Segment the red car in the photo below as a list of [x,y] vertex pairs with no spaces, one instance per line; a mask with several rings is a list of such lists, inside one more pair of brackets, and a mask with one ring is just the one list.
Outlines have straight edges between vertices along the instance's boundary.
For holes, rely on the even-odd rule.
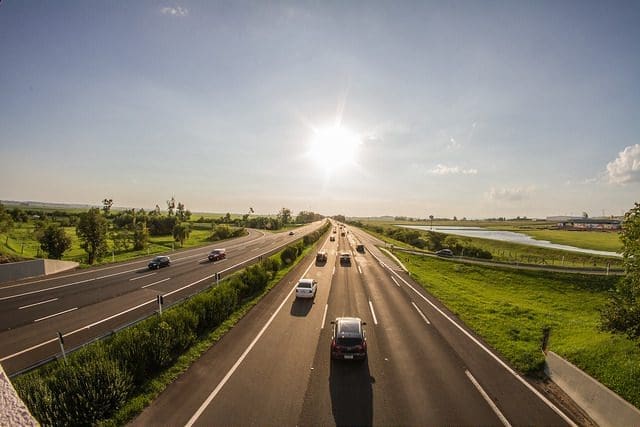
[[226,250],[224,249],[214,249],[208,256],[209,261],[218,261],[226,258]]

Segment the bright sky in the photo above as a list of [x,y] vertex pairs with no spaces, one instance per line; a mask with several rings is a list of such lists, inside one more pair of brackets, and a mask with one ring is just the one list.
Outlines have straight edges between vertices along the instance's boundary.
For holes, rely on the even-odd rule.
[[281,208],[358,216],[396,215],[476,218],[524,215],[531,217],[568,214],[620,215],[640,199],[640,2],[582,1],[322,1],[304,2],[252,1],[33,1],[7,0],[0,2],[0,199],[99,204],[104,197],[113,198],[115,206],[164,208],[172,195],[193,211],[274,213]]

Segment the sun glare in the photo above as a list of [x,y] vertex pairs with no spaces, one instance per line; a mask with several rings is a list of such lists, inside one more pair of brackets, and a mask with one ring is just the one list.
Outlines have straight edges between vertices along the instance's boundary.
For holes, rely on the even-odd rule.
[[353,132],[342,127],[337,126],[333,127],[320,129],[315,130],[311,143],[309,154],[319,167],[323,169],[328,173],[338,168],[356,163],[358,149],[361,144],[361,140],[360,136]]

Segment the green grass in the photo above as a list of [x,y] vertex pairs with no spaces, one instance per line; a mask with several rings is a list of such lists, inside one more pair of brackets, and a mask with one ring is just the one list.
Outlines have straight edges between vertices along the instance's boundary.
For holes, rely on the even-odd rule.
[[618,233],[614,232],[590,231],[579,231],[557,230],[550,229],[542,230],[517,229],[516,231],[530,236],[538,240],[546,240],[558,244],[568,245],[581,248],[596,250],[617,252],[622,250],[622,244]]
[[[34,226],[28,223],[14,227],[9,234],[0,234],[0,253],[16,256],[27,259],[37,258],[43,256],[38,243],[33,234]],[[137,251],[132,250],[117,252],[109,252],[98,264],[104,264],[129,260],[139,257],[151,255],[181,248],[180,243],[174,241],[171,235],[162,236],[150,236],[148,248]],[[75,227],[65,227],[65,232],[72,240],[72,247],[64,253],[62,260],[73,261],[84,263],[86,259],[86,252],[80,247],[81,243],[75,232]],[[191,229],[189,237],[182,248],[188,248],[205,245],[211,243],[207,238],[212,234],[210,229]],[[111,245],[110,239],[107,244]]]
[[[458,236],[452,236],[469,245],[475,246],[488,251],[492,254],[494,261],[513,263],[535,264],[545,266],[580,268],[591,269],[595,268],[604,270],[608,266],[613,269],[623,269],[622,258],[606,257],[567,251],[487,239]],[[407,244],[393,239],[387,236],[367,230],[367,232],[390,244],[407,249],[417,249]],[[601,232],[597,234],[609,234]]]
[[527,374],[540,373],[544,359],[540,350],[543,328],[551,327],[550,349],[578,366],[637,407],[640,407],[640,347],[637,342],[622,336],[604,332],[599,329],[600,309],[606,302],[608,289],[612,287],[617,279],[611,276],[595,276],[533,271],[517,271],[491,267],[466,265],[437,259],[401,254],[401,258],[407,267],[424,288],[440,300],[465,323],[508,360],[518,370]]

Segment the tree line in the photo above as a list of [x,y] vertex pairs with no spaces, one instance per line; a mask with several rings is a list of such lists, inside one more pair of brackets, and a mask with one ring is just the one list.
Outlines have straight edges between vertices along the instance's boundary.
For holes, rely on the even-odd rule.
[[[75,227],[75,232],[80,241],[81,248],[85,251],[87,264],[92,264],[101,259],[111,251],[119,253],[131,250],[138,251],[148,247],[150,237],[169,235],[182,246],[189,237],[193,224],[191,223],[192,213],[183,203],[172,197],[166,201],[166,211],[162,211],[157,203],[153,210],[135,209],[113,210],[113,198],[103,198],[101,208],[95,207],[85,212],[74,212],[62,211],[48,212],[32,209],[25,210],[20,208],[6,209],[0,202],[0,232],[8,234],[15,224],[31,222],[35,225],[34,237],[40,245],[40,249],[51,259],[61,259],[66,251],[72,247],[72,238],[66,232],[64,227]],[[197,223],[211,223],[211,233],[208,239],[214,241],[236,237],[245,233],[245,228],[252,228],[270,230],[279,230],[293,223],[302,224],[319,220],[324,217],[316,212],[302,211],[294,217],[291,210],[283,207],[277,214],[269,216],[255,216],[252,207],[244,216],[232,218],[230,212],[218,218],[206,219],[200,218]]]

